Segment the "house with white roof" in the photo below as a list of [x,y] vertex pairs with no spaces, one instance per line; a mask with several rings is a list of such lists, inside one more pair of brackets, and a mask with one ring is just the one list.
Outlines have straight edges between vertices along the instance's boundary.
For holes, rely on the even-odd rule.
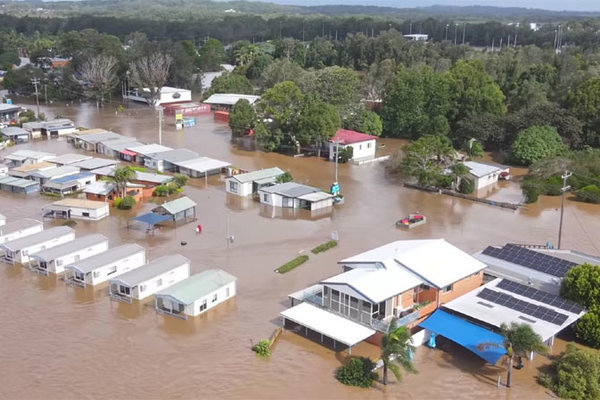
[[17,263],[24,264],[30,262],[30,256],[37,252],[58,246],[64,243],[72,241],[75,237],[75,231],[67,226],[59,226],[10,241],[8,241],[0,245],[0,249],[4,251],[4,259],[12,264]]
[[149,155],[166,151],[174,150],[169,147],[156,144],[146,144],[148,145],[136,146],[127,146],[125,150],[135,153],[135,162],[144,165],[145,163],[145,159],[149,157]]
[[70,164],[71,165],[79,168],[83,171],[90,171],[110,166],[114,166],[118,164],[118,160],[112,160],[101,158],[91,158],[84,160],[80,161]]
[[104,235],[98,234],[91,234],[81,237],[79,237],[71,241],[58,246],[35,253],[31,257],[31,267],[37,272],[47,275],[50,273],[59,274],[64,272],[64,266],[80,260],[85,259],[108,250],[108,240]]
[[475,190],[478,190],[493,184],[497,182],[499,177],[504,173],[508,175],[509,173],[509,167],[487,163],[468,161],[462,162],[469,170],[469,176],[473,181],[475,186]]
[[225,169],[231,165],[231,163],[206,157],[199,157],[199,158],[172,163],[177,167],[178,172],[193,178],[205,177],[208,175],[213,175],[225,172]]
[[124,137],[120,139],[112,139],[100,142],[97,146],[97,152],[103,155],[115,158],[121,158],[121,152],[126,150],[127,147],[131,146],[136,147],[144,145],[140,142],[134,137]]
[[[155,106],[166,104],[183,102],[187,102],[191,101],[191,90],[166,86],[160,87],[160,94],[156,101]],[[127,92],[124,96],[124,98],[143,103],[149,104],[150,102],[149,98],[150,94],[150,90],[147,88],[143,88],[142,90],[134,89]]]
[[42,222],[32,219],[26,218],[15,221],[7,223],[0,227],[0,244],[37,233],[43,231],[43,226]]
[[55,157],[57,155],[50,153],[41,152],[30,150],[18,150],[4,157],[4,164],[11,168],[19,167],[23,165],[40,163],[46,161]]
[[261,203],[276,207],[299,209],[304,209],[312,211],[332,207],[334,196],[320,189],[294,182],[288,182],[269,186],[263,186],[258,191]]
[[84,220],[97,221],[110,215],[109,206],[106,202],[74,198],[66,198],[47,205],[43,206],[42,210],[44,218],[51,218],[80,219]]
[[178,169],[177,165],[185,161],[194,160],[200,158],[199,154],[193,151],[186,149],[174,149],[171,150],[148,154],[144,159],[144,166],[148,168],[154,169],[160,172],[169,171],[177,171]]
[[92,158],[92,156],[73,153],[67,153],[48,160],[48,162],[61,166],[70,165],[82,161],[87,160]]
[[346,148],[351,147],[353,151],[351,160],[365,160],[374,158],[376,149],[376,136],[345,129],[339,129],[329,141],[329,160],[335,160],[336,151],[341,151]]
[[20,127],[12,126],[11,127],[1,128],[0,129],[1,134],[4,139],[10,140],[13,144],[25,143],[29,142],[30,138],[30,133]]
[[284,171],[276,167],[234,175],[227,178],[225,185],[226,192],[242,197],[249,196],[253,194],[257,194],[260,188],[276,184],[277,178],[278,177],[284,174]]
[[[406,240],[393,242],[340,261],[344,272],[321,281],[315,285],[290,295],[293,306],[296,301],[301,303],[282,313],[285,327],[294,328],[301,326],[307,331],[314,331],[332,340],[350,346],[368,338],[375,343],[380,339],[380,333],[386,331],[392,318],[397,317],[400,325],[413,326],[442,305],[482,285],[484,264],[442,239],[423,240]],[[337,335],[340,330],[335,327],[342,324],[340,317],[345,320],[344,329],[363,333],[352,342],[345,341],[343,337]]]
[[206,104],[210,104],[213,110],[230,110],[239,100],[243,99],[248,101],[250,105],[254,105],[260,98],[260,96],[251,95],[235,94],[230,94],[218,93],[212,95],[203,102]]
[[71,165],[67,165],[43,170],[39,170],[31,174],[28,178],[33,180],[43,185],[50,181],[71,175],[79,173],[80,169],[77,167]]

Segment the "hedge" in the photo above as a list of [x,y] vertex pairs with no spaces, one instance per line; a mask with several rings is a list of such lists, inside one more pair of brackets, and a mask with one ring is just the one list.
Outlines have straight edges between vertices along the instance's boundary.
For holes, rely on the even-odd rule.
[[319,245],[311,250],[312,254],[317,254],[328,250],[336,246],[337,246],[337,241],[333,240],[331,240],[327,242]]
[[282,273],[286,273],[302,264],[308,260],[308,255],[300,255],[292,260],[276,269],[275,272]]

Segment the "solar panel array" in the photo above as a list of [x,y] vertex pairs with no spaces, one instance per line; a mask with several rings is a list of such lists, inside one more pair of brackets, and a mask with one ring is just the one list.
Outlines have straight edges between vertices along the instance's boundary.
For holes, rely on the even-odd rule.
[[555,276],[560,278],[564,277],[569,270],[578,264],[535,251],[527,248],[512,244],[506,244],[503,248],[498,248],[490,246],[485,249],[482,254],[507,261],[516,264],[530,268],[534,270]]
[[485,288],[476,295],[483,299],[491,302],[523,313],[534,317],[560,326],[567,320],[568,316],[557,312],[551,309],[521,300],[507,294]]
[[581,313],[585,309],[578,304],[555,295],[521,284],[505,279],[503,279],[496,287],[540,302],[567,311],[577,314]]

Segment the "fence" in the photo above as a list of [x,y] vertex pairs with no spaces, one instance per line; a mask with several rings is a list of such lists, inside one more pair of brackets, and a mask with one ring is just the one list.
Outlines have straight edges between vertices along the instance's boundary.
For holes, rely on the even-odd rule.
[[408,183],[404,183],[404,186],[410,188],[436,193],[444,194],[455,197],[486,204],[499,207],[504,208],[515,210],[519,208],[523,204],[517,203],[500,202],[476,197],[460,193],[447,189],[439,188],[431,186],[423,186],[415,184]]

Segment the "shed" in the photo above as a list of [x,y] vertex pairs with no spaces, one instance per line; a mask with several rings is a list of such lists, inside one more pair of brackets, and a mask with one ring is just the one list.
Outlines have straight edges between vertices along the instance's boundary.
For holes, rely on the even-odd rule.
[[108,250],[108,240],[104,235],[98,234],[90,234],[73,240],[58,246],[36,253],[31,256],[31,265],[34,270],[46,274],[51,273],[58,274],[64,272],[64,266],[93,256]]
[[82,172],[51,180],[42,186],[42,191],[44,192],[57,194],[62,196],[82,190],[88,185],[96,182],[96,178],[95,174],[88,172]]
[[97,221],[108,216],[109,214],[109,206],[106,202],[79,199],[66,198],[55,202],[42,208],[44,218],[53,218],[80,219]]
[[163,203],[163,204],[153,209],[152,212],[156,214],[170,216],[173,222],[176,222],[180,220],[184,220],[190,217],[194,219],[196,218],[196,208],[197,204],[192,200],[188,197],[184,196],[175,200]]
[[42,222],[32,219],[26,218],[11,222],[6,224],[0,227],[0,244],[11,241],[30,235],[43,231],[43,226]]
[[183,256],[178,254],[162,256],[143,266],[113,279],[109,280],[109,294],[112,299],[129,302],[133,299],[142,300],[155,293],[181,281],[189,277],[190,269],[190,260]]
[[24,264],[30,262],[30,256],[34,253],[60,245],[64,243],[72,241],[75,237],[75,231],[67,226],[62,226],[52,228],[33,234],[3,243],[0,247],[4,252],[4,259],[12,264],[17,263]]
[[327,193],[320,189],[305,185],[300,184],[293,182],[287,182],[285,183],[264,187],[259,190],[260,203],[267,204],[275,207],[292,208],[298,208],[310,210],[316,210],[333,206],[333,195]]
[[185,319],[189,316],[193,317],[203,313],[221,303],[236,295],[236,282],[237,278],[222,270],[210,269],[190,277],[155,294],[155,306],[157,311],[164,314],[174,316]]
[[65,267],[66,281],[79,286],[96,285],[105,282],[122,274],[140,267],[146,263],[145,250],[142,246],[135,244],[125,244],[96,255],[86,259],[75,262]]
[[25,143],[29,142],[30,137],[29,132],[19,127],[7,127],[1,129],[2,137],[8,140],[10,140],[14,143]]
[[500,175],[504,172],[509,173],[509,167],[505,166],[488,163],[469,161],[462,162],[469,170],[469,174],[475,185],[475,190],[478,190],[493,184],[497,182]]
[[23,179],[9,176],[5,176],[0,178],[0,188],[4,191],[15,193],[25,194],[29,194],[34,193],[39,191],[40,187],[39,183],[28,179]]
[[204,101],[205,104],[209,104],[213,110],[230,110],[239,100],[243,99],[248,101],[253,106],[260,98],[260,96],[239,94],[226,94],[220,93],[218,94],[214,94],[212,95]]

